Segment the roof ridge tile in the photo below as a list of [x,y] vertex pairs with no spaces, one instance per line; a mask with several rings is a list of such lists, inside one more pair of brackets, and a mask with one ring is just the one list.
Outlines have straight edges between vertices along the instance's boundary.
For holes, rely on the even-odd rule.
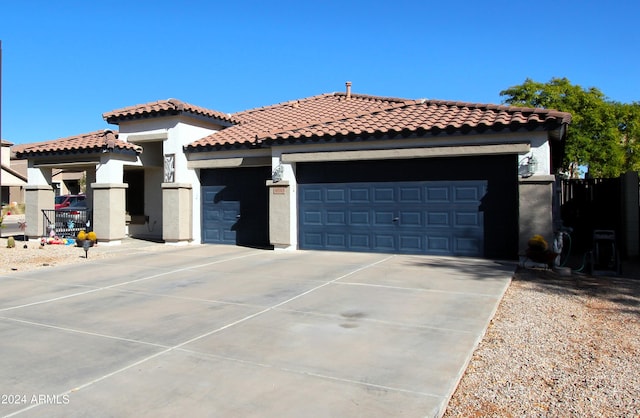
[[195,105],[174,98],[170,98],[165,100],[160,100],[152,102],[138,104],[113,110],[108,112],[103,113],[102,117],[107,122],[117,124],[118,121],[136,117],[147,117],[158,113],[175,111],[176,112],[187,112],[225,121],[232,123],[237,123],[229,114]]

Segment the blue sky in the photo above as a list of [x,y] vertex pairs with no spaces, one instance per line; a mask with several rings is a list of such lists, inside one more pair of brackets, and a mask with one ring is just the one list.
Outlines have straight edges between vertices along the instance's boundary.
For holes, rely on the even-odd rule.
[[21,1],[0,1],[0,39],[2,43],[2,138],[17,143],[44,141],[110,127],[102,119],[102,113],[130,105],[171,98],[228,113],[329,92],[344,91],[345,80],[353,81],[353,93],[412,98],[425,98],[501,104],[500,90],[522,83],[527,77],[544,83],[554,77],[567,77],[572,83],[601,89],[611,100],[625,102],[640,101],[640,31],[637,20],[640,15],[640,4],[637,0],[587,1],[458,1],[438,2],[425,0],[367,1],[244,1],[222,2],[201,0]]

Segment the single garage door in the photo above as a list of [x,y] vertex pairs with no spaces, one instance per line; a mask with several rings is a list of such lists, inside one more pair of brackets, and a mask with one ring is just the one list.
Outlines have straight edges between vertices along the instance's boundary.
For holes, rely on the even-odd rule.
[[445,255],[483,256],[484,240],[483,212],[479,209],[487,188],[487,180],[468,181],[429,181],[305,184],[300,185],[299,196],[299,233],[300,247],[306,249]]
[[203,243],[228,244],[261,247],[269,247],[269,220],[268,191],[265,181],[271,177],[270,167],[248,167],[250,168],[216,169],[201,170],[202,228],[202,239]]

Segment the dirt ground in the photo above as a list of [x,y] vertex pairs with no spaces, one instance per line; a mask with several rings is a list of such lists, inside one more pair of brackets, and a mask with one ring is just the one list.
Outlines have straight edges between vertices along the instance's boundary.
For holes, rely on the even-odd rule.
[[549,270],[531,269],[518,269],[485,336],[476,351],[446,411],[446,417],[529,417],[552,416],[574,417],[597,416],[640,417],[640,363],[640,263],[627,261],[623,266],[623,277],[592,276],[575,272],[566,277]]

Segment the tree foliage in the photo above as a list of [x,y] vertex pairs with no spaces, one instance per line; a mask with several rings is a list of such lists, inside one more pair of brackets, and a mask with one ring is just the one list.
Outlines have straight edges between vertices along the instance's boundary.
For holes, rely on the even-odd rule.
[[640,171],[640,103],[625,104],[609,100],[599,89],[592,87],[585,89],[578,85],[572,85],[567,78],[554,78],[544,84],[527,78],[523,84],[511,87],[500,92],[501,96],[506,97],[503,102],[510,105],[544,108],[568,112],[572,114],[572,122],[568,127],[563,166],[564,171],[575,172],[578,166],[588,165],[590,175],[597,177],[616,177],[627,171]]

